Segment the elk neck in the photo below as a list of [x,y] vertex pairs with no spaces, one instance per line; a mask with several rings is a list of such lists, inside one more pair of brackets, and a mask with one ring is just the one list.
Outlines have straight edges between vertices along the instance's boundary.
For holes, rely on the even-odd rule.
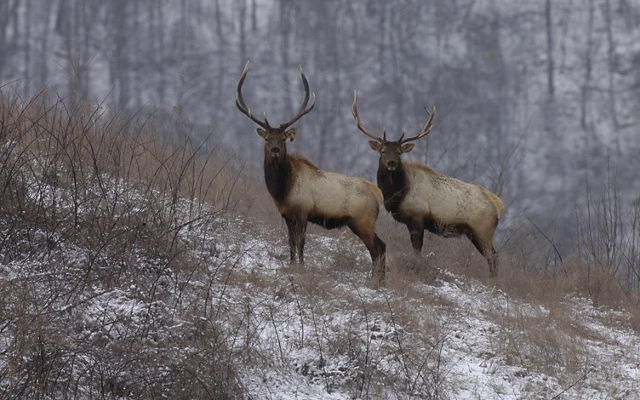
[[383,193],[385,209],[394,215],[399,211],[400,205],[408,190],[406,172],[401,162],[395,171],[390,171],[380,163],[377,173],[377,182],[378,186]]
[[264,176],[266,185],[269,192],[273,199],[277,202],[283,202],[291,187],[293,182],[291,163],[286,151],[280,157],[272,157],[265,148],[264,161]]

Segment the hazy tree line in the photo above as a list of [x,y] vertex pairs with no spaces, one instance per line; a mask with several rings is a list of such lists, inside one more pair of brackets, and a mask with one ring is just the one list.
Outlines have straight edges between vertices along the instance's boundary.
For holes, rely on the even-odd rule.
[[[527,217],[566,251],[580,232],[574,220],[583,221],[585,206],[605,194],[615,192],[618,215],[638,204],[640,157],[640,3],[634,0],[579,0],[513,2],[505,0],[109,0],[3,0],[0,4],[0,82],[25,95],[46,86],[64,96],[104,101],[130,113],[155,109],[178,113],[193,122],[197,136],[211,131],[214,144],[224,143],[252,164],[261,162],[261,142],[250,123],[234,109],[235,86],[245,60],[251,59],[251,68],[245,89],[247,101],[256,113],[266,112],[273,123],[294,113],[302,94],[297,66],[303,65],[318,99],[316,110],[302,120],[295,147],[324,168],[374,178],[377,158],[357,131],[350,113],[353,89],[359,89],[361,116],[371,129],[386,129],[390,136],[419,129],[425,118],[424,106],[438,106],[435,131],[415,147],[414,156],[451,175],[490,187],[506,201],[510,218]],[[622,231],[637,228],[626,224]]]

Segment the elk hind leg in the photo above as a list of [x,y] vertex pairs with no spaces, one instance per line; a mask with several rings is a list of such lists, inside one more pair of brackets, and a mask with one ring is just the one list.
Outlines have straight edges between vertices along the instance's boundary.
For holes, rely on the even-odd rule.
[[490,275],[493,278],[497,277],[498,272],[497,269],[498,257],[497,252],[493,246],[492,244],[487,252],[489,254],[485,255],[485,259],[486,258],[489,265]]
[[469,232],[468,235],[469,238],[479,252],[484,256],[487,261],[489,268],[490,276],[493,278],[497,277],[497,253],[491,242],[487,244],[483,241],[473,232]]
[[384,286],[386,262],[386,245],[377,235],[374,229],[362,229],[355,225],[349,225],[349,226],[353,233],[357,235],[366,246],[372,259],[372,278],[375,287]]

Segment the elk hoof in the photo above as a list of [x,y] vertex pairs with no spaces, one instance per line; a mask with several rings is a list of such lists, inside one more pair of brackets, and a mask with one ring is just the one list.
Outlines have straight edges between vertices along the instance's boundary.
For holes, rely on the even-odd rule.
[[289,267],[293,269],[304,269],[304,263],[296,260],[292,260],[289,264]]
[[385,287],[385,280],[384,276],[374,275],[371,279],[371,286],[373,289],[377,289]]

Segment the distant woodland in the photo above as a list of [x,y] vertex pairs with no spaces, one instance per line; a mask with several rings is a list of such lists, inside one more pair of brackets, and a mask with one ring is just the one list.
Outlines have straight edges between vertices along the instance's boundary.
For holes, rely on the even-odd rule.
[[378,159],[358,132],[350,112],[353,90],[358,88],[361,113],[372,129],[386,129],[390,136],[419,130],[425,119],[424,107],[436,105],[438,110],[434,132],[416,146],[413,156],[452,176],[483,185],[501,195],[508,208],[504,240],[525,226],[546,238],[548,254],[570,254],[586,241],[597,242],[602,252],[591,256],[611,265],[639,255],[614,253],[640,235],[640,156],[640,3],[632,0],[537,1],[515,2],[504,0],[210,0],[3,0],[0,4],[0,82],[3,92],[27,97],[45,87],[57,96],[99,103],[132,115],[174,113],[188,121],[182,134],[209,139],[209,145],[227,147],[252,166],[261,163],[261,143],[252,125],[234,109],[235,87],[243,64],[250,59],[250,71],[244,93],[255,114],[266,112],[272,122],[292,116],[302,95],[297,66],[303,66],[318,100],[317,108],[301,122],[294,147],[323,168],[373,178]]

